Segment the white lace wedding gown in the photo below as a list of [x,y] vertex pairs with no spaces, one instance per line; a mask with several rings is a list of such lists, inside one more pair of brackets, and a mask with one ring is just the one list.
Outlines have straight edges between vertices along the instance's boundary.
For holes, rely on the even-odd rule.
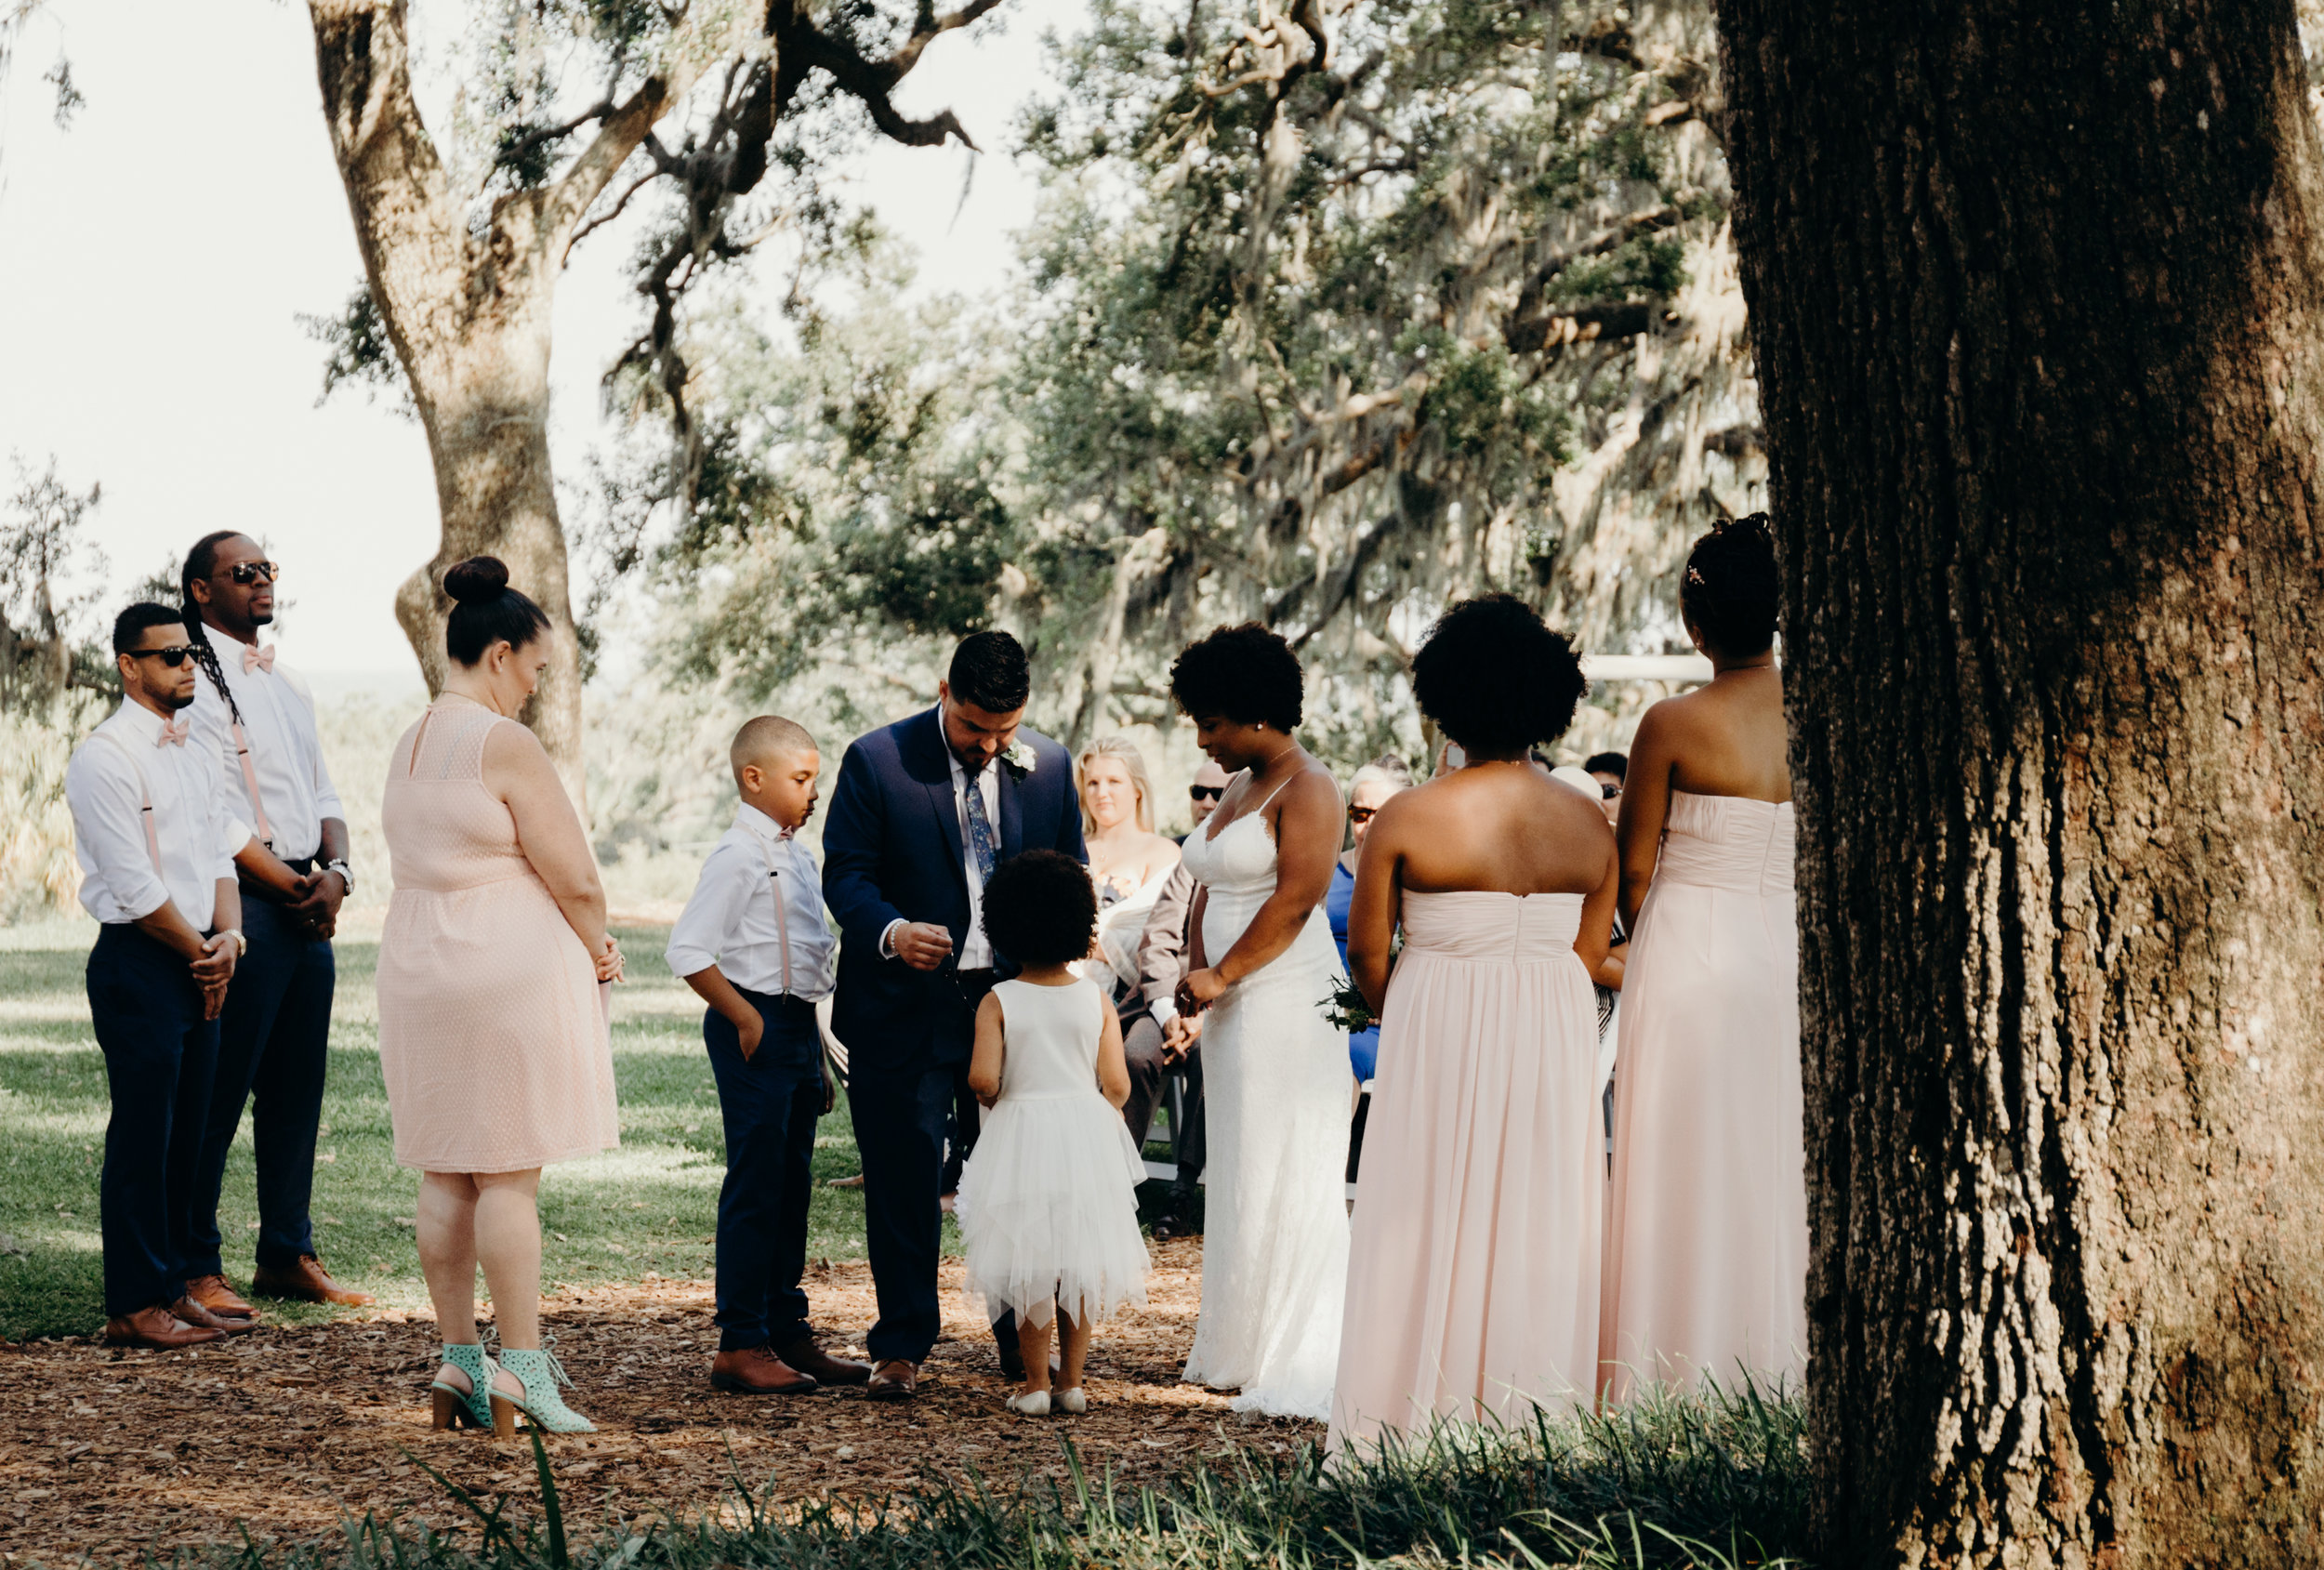
[[[1183,1379],[1217,1389],[1238,1389],[1235,1409],[1328,1419],[1337,1365],[1350,1238],[1344,1187],[1352,1089],[1345,1035],[1330,1026],[1319,1009],[1338,974],[1337,952],[1320,903],[1288,950],[1228,990],[1208,1010],[1202,1039],[1208,1140],[1201,1310]],[[1205,955],[1214,961],[1227,952],[1276,886],[1276,848],[1260,811],[1228,823],[1213,838],[1198,828],[1183,844],[1184,862],[1208,891],[1202,926]]]

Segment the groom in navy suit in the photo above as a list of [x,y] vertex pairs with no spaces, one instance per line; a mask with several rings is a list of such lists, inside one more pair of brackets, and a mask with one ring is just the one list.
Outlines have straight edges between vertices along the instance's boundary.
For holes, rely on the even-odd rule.
[[[996,865],[1026,849],[1052,849],[1087,862],[1071,759],[1056,742],[1020,726],[1031,686],[1025,653],[1006,631],[973,633],[957,647],[936,706],[856,739],[841,761],[824,831],[825,901],[843,929],[832,1029],[850,1052],[850,1105],[864,1171],[868,1252],[880,1313],[866,1342],[877,1366],[866,1392],[873,1399],[907,1399],[940,1326],[936,1280],[941,1241],[940,1194],[948,1115],[971,1052],[976,1009],[993,985],[1016,969],[991,949],[979,922],[982,889]],[[995,1326],[1006,1366],[1016,1351],[1012,1318]]]

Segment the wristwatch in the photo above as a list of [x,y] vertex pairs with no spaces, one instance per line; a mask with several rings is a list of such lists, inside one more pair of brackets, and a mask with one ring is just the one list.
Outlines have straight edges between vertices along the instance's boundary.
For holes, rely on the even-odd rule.
[[245,955],[248,947],[248,941],[244,933],[239,929],[225,929],[217,933],[218,936],[231,936],[235,941],[237,945],[236,952],[237,959]]
[[351,872],[347,862],[343,859],[334,859],[324,864],[323,870],[326,872],[336,872],[342,877],[344,893],[351,896],[353,885]]

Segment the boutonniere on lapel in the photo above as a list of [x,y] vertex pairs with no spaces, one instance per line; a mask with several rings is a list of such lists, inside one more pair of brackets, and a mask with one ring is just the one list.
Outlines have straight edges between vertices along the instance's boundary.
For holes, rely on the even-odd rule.
[[1020,740],[1014,742],[1000,754],[1000,760],[1019,780],[1029,776],[1036,771],[1037,756],[1028,745]]

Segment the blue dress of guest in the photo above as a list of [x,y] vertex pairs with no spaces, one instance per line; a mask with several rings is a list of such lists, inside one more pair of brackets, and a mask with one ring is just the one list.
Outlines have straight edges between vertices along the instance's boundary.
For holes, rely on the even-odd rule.
[[[1338,950],[1343,974],[1347,968],[1348,923],[1355,876],[1341,863],[1335,862],[1331,881],[1324,907]],[[1349,1035],[1349,1047],[1352,1068],[1358,1082],[1370,1080],[1374,1075],[1379,1045],[1379,1030],[1377,1026]]]

